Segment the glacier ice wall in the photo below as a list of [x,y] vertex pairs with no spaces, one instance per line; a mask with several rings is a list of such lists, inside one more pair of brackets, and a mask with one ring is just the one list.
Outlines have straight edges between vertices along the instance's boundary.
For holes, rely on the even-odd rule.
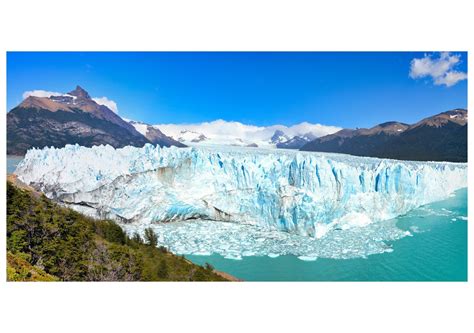
[[20,180],[44,192],[47,196],[93,216],[113,218],[124,223],[139,223],[143,225],[154,223],[202,219],[250,224],[269,229],[286,231],[320,238],[333,229],[347,229],[393,218],[419,206],[446,198],[457,189],[467,186],[467,164],[442,162],[411,162],[322,153],[226,147],[218,148],[163,148],[147,145],[142,148],[126,147],[118,150],[106,145],[87,148],[76,145],[69,145],[61,149],[49,148],[29,150],[23,161],[15,171]]

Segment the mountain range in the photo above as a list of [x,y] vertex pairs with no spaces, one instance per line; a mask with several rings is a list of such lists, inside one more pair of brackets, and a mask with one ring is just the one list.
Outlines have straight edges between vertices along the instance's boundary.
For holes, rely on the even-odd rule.
[[219,119],[211,122],[207,122],[191,124],[161,124],[153,125],[153,127],[158,128],[167,135],[178,141],[188,145],[224,145],[269,148],[284,148],[297,149],[316,138],[339,131],[341,127],[319,125],[305,122],[290,126],[279,125],[261,126],[249,125],[234,121],[227,121]]
[[344,129],[332,134],[318,138],[302,146],[300,150],[307,151],[332,152],[363,156],[406,160],[467,162],[467,131],[468,115],[466,109],[454,109],[424,119],[412,125],[393,121],[380,124],[368,129],[363,128],[354,130],[350,129]]
[[29,96],[7,114],[7,155],[22,155],[32,147],[42,148],[46,146],[62,147],[68,144],[77,144],[88,147],[96,145],[108,144],[116,148],[130,145],[140,147],[148,143],[163,146],[187,147],[185,145],[225,145],[255,147],[297,149],[305,151],[336,152],[360,156],[368,156],[406,160],[467,162],[467,109],[457,109],[444,112],[412,124],[393,121],[383,123],[370,128],[346,129],[318,124],[302,123],[293,126],[275,125],[266,127],[243,124],[239,122],[219,120],[195,124],[164,124],[152,125],[137,121],[122,118],[106,106],[98,103],[81,87],[77,86],[74,90],[64,94],[52,95],[48,97]]
[[77,144],[88,147],[95,145],[108,144],[116,148],[130,145],[140,147],[147,143],[157,144],[161,146],[175,145],[180,147],[184,145],[166,136],[158,130],[154,129],[143,134],[136,130],[134,125],[124,120],[106,106],[96,103],[83,88],[77,86],[75,90],[63,95],[44,97],[29,96],[7,114],[7,154],[16,155],[23,155],[29,149],[34,147],[41,148],[47,146],[62,147],[68,144]]

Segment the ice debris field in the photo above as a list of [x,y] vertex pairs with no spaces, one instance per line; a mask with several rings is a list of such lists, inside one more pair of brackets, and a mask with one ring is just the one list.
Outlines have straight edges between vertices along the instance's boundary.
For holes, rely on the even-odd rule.
[[126,147],[118,150],[106,145],[87,148],[76,145],[69,145],[61,149],[50,148],[30,150],[15,171],[20,180],[42,191],[47,196],[83,213],[96,217],[115,219],[128,233],[139,232],[150,226],[158,233],[160,244],[179,254],[207,254],[216,253],[236,259],[246,255],[270,255],[294,254],[305,260],[313,260],[318,257],[347,258],[391,251],[384,241],[398,239],[408,234],[387,221],[423,205],[447,198],[456,190],[467,186],[467,163],[400,161],[335,154],[235,147],[163,148],[147,145],[142,148]]

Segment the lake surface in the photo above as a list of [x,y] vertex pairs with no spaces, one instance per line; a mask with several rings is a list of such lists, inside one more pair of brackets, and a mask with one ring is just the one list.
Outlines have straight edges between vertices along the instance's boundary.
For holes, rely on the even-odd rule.
[[247,281],[467,281],[467,189],[461,189],[453,196],[443,201],[424,206],[396,219],[396,226],[403,230],[409,231],[411,235],[394,241],[390,244],[394,251],[371,255],[365,258],[345,259],[333,259],[319,258],[315,261],[303,261],[294,256],[282,256],[274,258],[266,256],[254,256],[244,257],[240,260],[227,259],[219,255],[204,256],[200,255],[188,255],[187,258],[198,264],[210,263],[217,269],[228,273]]
[[7,173],[10,174],[14,172],[17,166],[24,158],[23,156],[14,156],[8,155],[7,158]]

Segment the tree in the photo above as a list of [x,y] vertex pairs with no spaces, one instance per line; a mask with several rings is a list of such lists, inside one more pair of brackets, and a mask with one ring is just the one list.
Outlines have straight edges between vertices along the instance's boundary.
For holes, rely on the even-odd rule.
[[145,229],[144,238],[145,238],[145,242],[152,247],[156,247],[158,242],[158,237],[151,227]]
[[138,244],[142,244],[143,242],[143,241],[140,235],[136,232],[133,235],[133,236],[132,240]]

